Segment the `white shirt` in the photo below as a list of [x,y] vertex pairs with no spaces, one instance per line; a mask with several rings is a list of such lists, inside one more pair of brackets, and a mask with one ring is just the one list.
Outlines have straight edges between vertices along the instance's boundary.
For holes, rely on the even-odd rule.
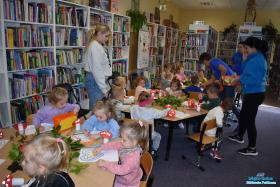
[[91,42],[87,49],[85,53],[84,52],[83,62],[85,65],[85,71],[90,72],[92,72],[95,80],[97,84],[101,91],[105,94],[109,91],[109,89],[106,84],[106,77],[111,76],[112,74],[111,68],[109,64],[109,60],[105,51],[105,48],[98,42],[94,40],[95,41]]
[[162,110],[154,109],[156,108],[146,107],[141,107],[138,105],[133,105],[130,109],[131,119],[139,120],[143,120],[148,122],[152,124],[154,123],[154,119],[158,119],[166,116],[169,109]]
[[[204,119],[202,123],[209,120],[216,119],[216,122],[218,127],[222,127],[223,125],[223,119],[224,115],[223,110],[221,107],[222,106],[218,106],[214,108],[209,111]],[[205,134],[208,136],[214,137],[216,134],[216,132],[217,128],[215,128],[205,131]]]

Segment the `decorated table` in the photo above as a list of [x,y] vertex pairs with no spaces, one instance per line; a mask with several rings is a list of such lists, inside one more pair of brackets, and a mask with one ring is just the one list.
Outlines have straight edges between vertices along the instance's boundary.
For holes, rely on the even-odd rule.
[[[94,162],[90,163],[87,163],[85,168],[81,170],[78,174],[75,174],[70,172],[69,174],[73,180],[76,186],[81,187],[85,186],[106,187],[112,187],[114,182],[115,175],[98,167],[97,166]],[[4,159],[5,161],[1,164],[0,165],[0,172],[1,180],[3,180],[7,175],[12,173],[7,169],[12,162],[9,158],[9,151],[11,150],[12,146],[12,145],[17,137],[15,137],[17,131],[13,128],[9,128],[7,129],[1,129],[3,133],[3,139],[9,140],[9,142],[0,149],[0,159]],[[22,171],[18,170],[14,173],[11,174],[15,178],[24,178],[25,184],[29,179],[29,177]],[[93,144],[98,144],[102,143],[102,140],[98,140]]]

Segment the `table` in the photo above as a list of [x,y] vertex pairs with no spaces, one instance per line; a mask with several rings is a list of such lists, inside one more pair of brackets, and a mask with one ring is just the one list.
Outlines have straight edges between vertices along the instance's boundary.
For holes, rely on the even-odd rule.
[[[169,124],[168,131],[167,143],[165,156],[165,160],[168,161],[169,159],[170,151],[172,143],[173,135],[173,130],[175,126],[181,122],[186,122],[186,124],[188,124],[187,122],[192,119],[205,116],[208,112],[207,110],[201,109],[200,113],[192,109],[187,109],[184,107],[178,107],[177,111],[178,110],[186,113],[190,115],[184,118],[179,118],[175,117],[175,118],[166,117],[158,119],[154,119],[154,124],[158,124],[155,122],[160,121],[162,121],[167,123]],[[164,107],[153,105],[152,107],[163,111]],[[126,117],[129,117],[130,113],[129,109],[125,111],[122,111],[125,113]],[[188,134],[188,125],[186,128],[186,134]]]
[[[112,187],[114,182],[115,176],[115,175],[107,171],[100,168],[94,163],[88,163],[88,167],[80,172],[78,175],[71,173],[69,173],[72,179],[77,187],[89,186],[102,187]],[[6,161],[0,165],[0,176],[2,181],[6,175],[10,174],[10,171],[6,169],[12,162],[10,161],[8,157],[8,153],[11,148],[12,144],[10,140],[1,150],[0,148],[0,159],[5,159]],[[4,135],[4,139],[10,139],[11,135],[15,135],[15,129],[11,128],[9,129],[3,129]],[[18,171],[14,173],[13,172],[13,177],[20,178],[24,178],[25,180],[25,184],[29,179],[29,177],[22,171]]]

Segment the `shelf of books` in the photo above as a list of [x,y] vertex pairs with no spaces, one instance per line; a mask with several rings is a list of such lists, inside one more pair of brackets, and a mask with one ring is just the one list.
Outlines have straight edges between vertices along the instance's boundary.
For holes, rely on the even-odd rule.
[[180,60],[177,60],[181,63],[183,63],[185,60],[186,44],[187,38],[187,33],[185,32],[181,32],[181,34],[179,39],[179,43],[178,58]]
[[176,62],[176,57],[178,46],[179,30],[174,28],[172,28],[171,31],[172,35],[171,33],[171,43],[170,54],[169,63],[171,63],[175,64]]
[[164,54],[164,64],[165,64],[169,63],[170,59],[171,44],[172,40],[172,28],[168,27],[166,27],[165,43]]
[[163,69],[164,59],[165,55],[164,51],[165,53],[165,45],[166,29],[167,27],[162,25],[158,25],[157,36],[157,50],[158,48],[157,55],[157,66],[156,71],[158,74],[162,74],[161,73]]
[[203,53],[204,52],[208,52],[214,57],[216,52],[216,48],[217,32],[211,26],[204,24],[204,22],[199,21],[195,21],[194,23],[189,25],[187,35],[186,47],[185,56],[185,68],[186,72],[192,73],[197,71],[199,67],[198,66],[197,62],[199,59],[199,55]]
[[[9,126],[20,121],[24,121],[28,115],[35,113],[46,101],[45,97],[47,93],[55,84],[66,83],[70,83],[81,99],[86,98],[86,93],[83,85],[84,79],[84,65],[82,62],[82,56],[87,44],[87,32],[91,26],[98,22],[108,24],[113,31],[112,37],[115,42],[114,47],[110,43],[109,55],[114,67],[119,71],[126,73],[128,68],[129,29],[129,18],[121,15],[116,16],[112,13],[87,6],[61,0],[30,0],[26,1],[18,0],[0,0],[0,61],[0,120],[2,125]],[[117,22],[113,24],[113,19]]]
[[113,17],[113,35],[112,56],[112,71],[116,71],[123,75],[128,75],[128,69],[129,61],[128,63],[129,57],[129,50],[130,30],[130,19],[129,17],[116,14],[114,14]]
[[248,37],[252,36],[256,37],[260,39],[262,39],[262,27],[260,26],[255,26],[257,25],[253,22],[245,22],[243,26],[242,24],[239,28],[239,31],[238,35],[237,44],[241,41],[245,41]]
[[217,54],[216,56],[221,59],[225,62],[231,65],[231,59],[233,55],[236,51],[236,47],[237,39],[238,34],[236,33],[227,33],[226,36],[223,32],[219,32],[217,52]]

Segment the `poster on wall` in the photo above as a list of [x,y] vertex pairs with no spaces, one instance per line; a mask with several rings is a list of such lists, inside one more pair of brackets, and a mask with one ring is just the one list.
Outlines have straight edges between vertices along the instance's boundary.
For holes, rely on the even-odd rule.
[[137,64],[137,68],[140,69],[147,68],[149,65],[149,43],[150,45],[149,36],[149,32],[147,31],[141,31],[140,29],[139,33],[138,44],[138,51]]

